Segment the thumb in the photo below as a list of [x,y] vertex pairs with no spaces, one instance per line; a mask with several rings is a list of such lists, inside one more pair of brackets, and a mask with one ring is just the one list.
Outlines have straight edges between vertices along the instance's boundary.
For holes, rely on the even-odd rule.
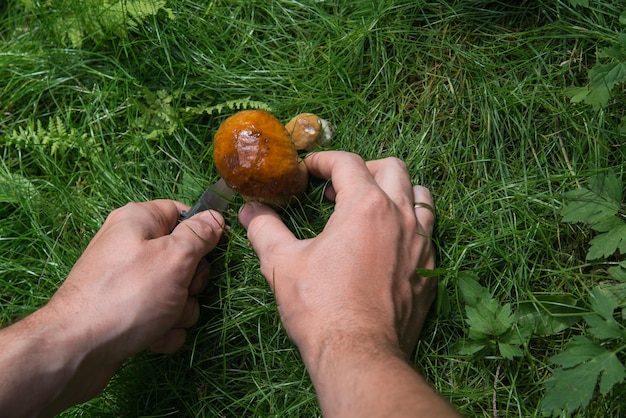
[[182,250],[192,254],[199,258],[205,255],[213,249],[217,245],[225,227],[225,223],[221,214],[212,210],[203,211],[188,219],[178,224],[171,233],[170,236],[175,242],[176,247]]
[[298,241],[291,231],[285,225],[277,213],[268,206],[254,201],[245,204],[240,211],[239,215],[239,219],[241,223],[247,231],[247,236],[255,251],[261,260],[262,266],[267,267],[267,258],[274,254],[279,254],[282,247],[288,248],[294,243]]

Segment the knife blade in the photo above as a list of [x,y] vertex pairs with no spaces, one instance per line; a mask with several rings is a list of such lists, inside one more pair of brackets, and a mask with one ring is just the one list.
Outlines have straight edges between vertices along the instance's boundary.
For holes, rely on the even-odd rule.
[[207,188],[207,189],[202,195],[194,206],[188,211],[181,211],[181,217],[183,221],[202,211],[209,210],[215,210],[221,213],[225,211],[235,193],[235,191],[228,186],[224,180],[220,178],[217,182]]

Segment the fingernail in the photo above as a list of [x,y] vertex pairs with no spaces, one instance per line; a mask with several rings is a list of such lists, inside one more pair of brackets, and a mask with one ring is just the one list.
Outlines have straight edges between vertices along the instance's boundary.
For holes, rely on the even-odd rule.
[[210,210],[206,210],[201,212],[197,215],[198,219],[209,224],[215,228],[223,228],[224,222],[222,216],[218,213]]
[[260,203],[256,201],[250,201],[241,206],[239,211],[238,216],[241,223],[246,229],[255,213],[257,209],[261,207]]

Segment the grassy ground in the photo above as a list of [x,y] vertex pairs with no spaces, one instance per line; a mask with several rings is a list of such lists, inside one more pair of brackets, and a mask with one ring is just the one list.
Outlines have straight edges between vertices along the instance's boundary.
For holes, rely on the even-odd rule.
[[[570,102],[563,92],[567,86],[583,86],[599,50],[617,42],[622,0],[592,2],[592,7],[572,6],[569,0],[505,1],[464,0],[422,1],[215,1],[175,0],[127,2],[127,9],[104,8],[99,0],[46,2],[12,0],[0,8],[0,202],[0,326],[5,326],[43,305],[61,282],[110,210],[127,202],[169,197],[191,203],[217,176],[211,161],[211,136],[221,121],[240,107],[269,107],[283,121],[302,111],[314,112],[336,123],[338,133],[331,147],[356,152],[369,159],[395,155],[407,161],[414,181],[432,188],[438,215],[436,241],[442,274],[439,298],[415,356],[416,365],[442,394],[468,416],[537,416],[553,366],[547,359],[563,350],[570,336],[584,331],[581,322],[551,335],[535,335],[521,347],[523,355],[511,361],[494,352],[475,356],[459,353],[458,341],[469,333],[465,304],[458,291],[458,280],[472,273],[498,302],[514,306],[542,295],[568,295],[577,301],[586,299],[589,289],[607,276],[584,260],[591,233],[584,227],[560,223],[563,192],[576,189],[589,174],[626,164],[625,135],[619,131],[626,96],[620,87],[602,110]],[[171,356],[144,354],[130,360],[101,397],[67,412],[67,416],[318,416],[315,394],[298,355],[281,328],[274,302],[233,208],[226,216],[234,231],[230,242],[214,254],[214,286],[203,298],[203,315],[182,352]],[[284,214],[285,220],[302,237],[318,233],[333,207],[322,200],[321,184],[314,183],[305,199]],[[618,416],[626,411],[622,383],[605,396],[598,395],[581,416]]]

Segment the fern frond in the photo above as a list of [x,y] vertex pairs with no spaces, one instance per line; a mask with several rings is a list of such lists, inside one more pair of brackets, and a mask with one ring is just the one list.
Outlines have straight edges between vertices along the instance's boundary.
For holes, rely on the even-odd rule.
[[96,138],[90,136],[85,133],[81,134],[73,127],[68,128],[65,122],[58,116],[49,118],[46,126],[41,120],[37,120],[29,126],[16,128],[7,136],[7,140],[5,146],[31,151],[37,150],[45,152],[52,157],[62,157],[73,151],[78,152],[79,156],[93,162],[98,159],[102,149],[97,142]]
[[253,100],[249,97],[227,101],[213,106],[203,107],[186,107],[185,112],[192,114],[200,114],[205,113],[211,116],[213,113],[222,114],[225,109],[233,111],[234,110],[254,109],[261,110],[265,110],[271,113],[272,109],[267,103]]

